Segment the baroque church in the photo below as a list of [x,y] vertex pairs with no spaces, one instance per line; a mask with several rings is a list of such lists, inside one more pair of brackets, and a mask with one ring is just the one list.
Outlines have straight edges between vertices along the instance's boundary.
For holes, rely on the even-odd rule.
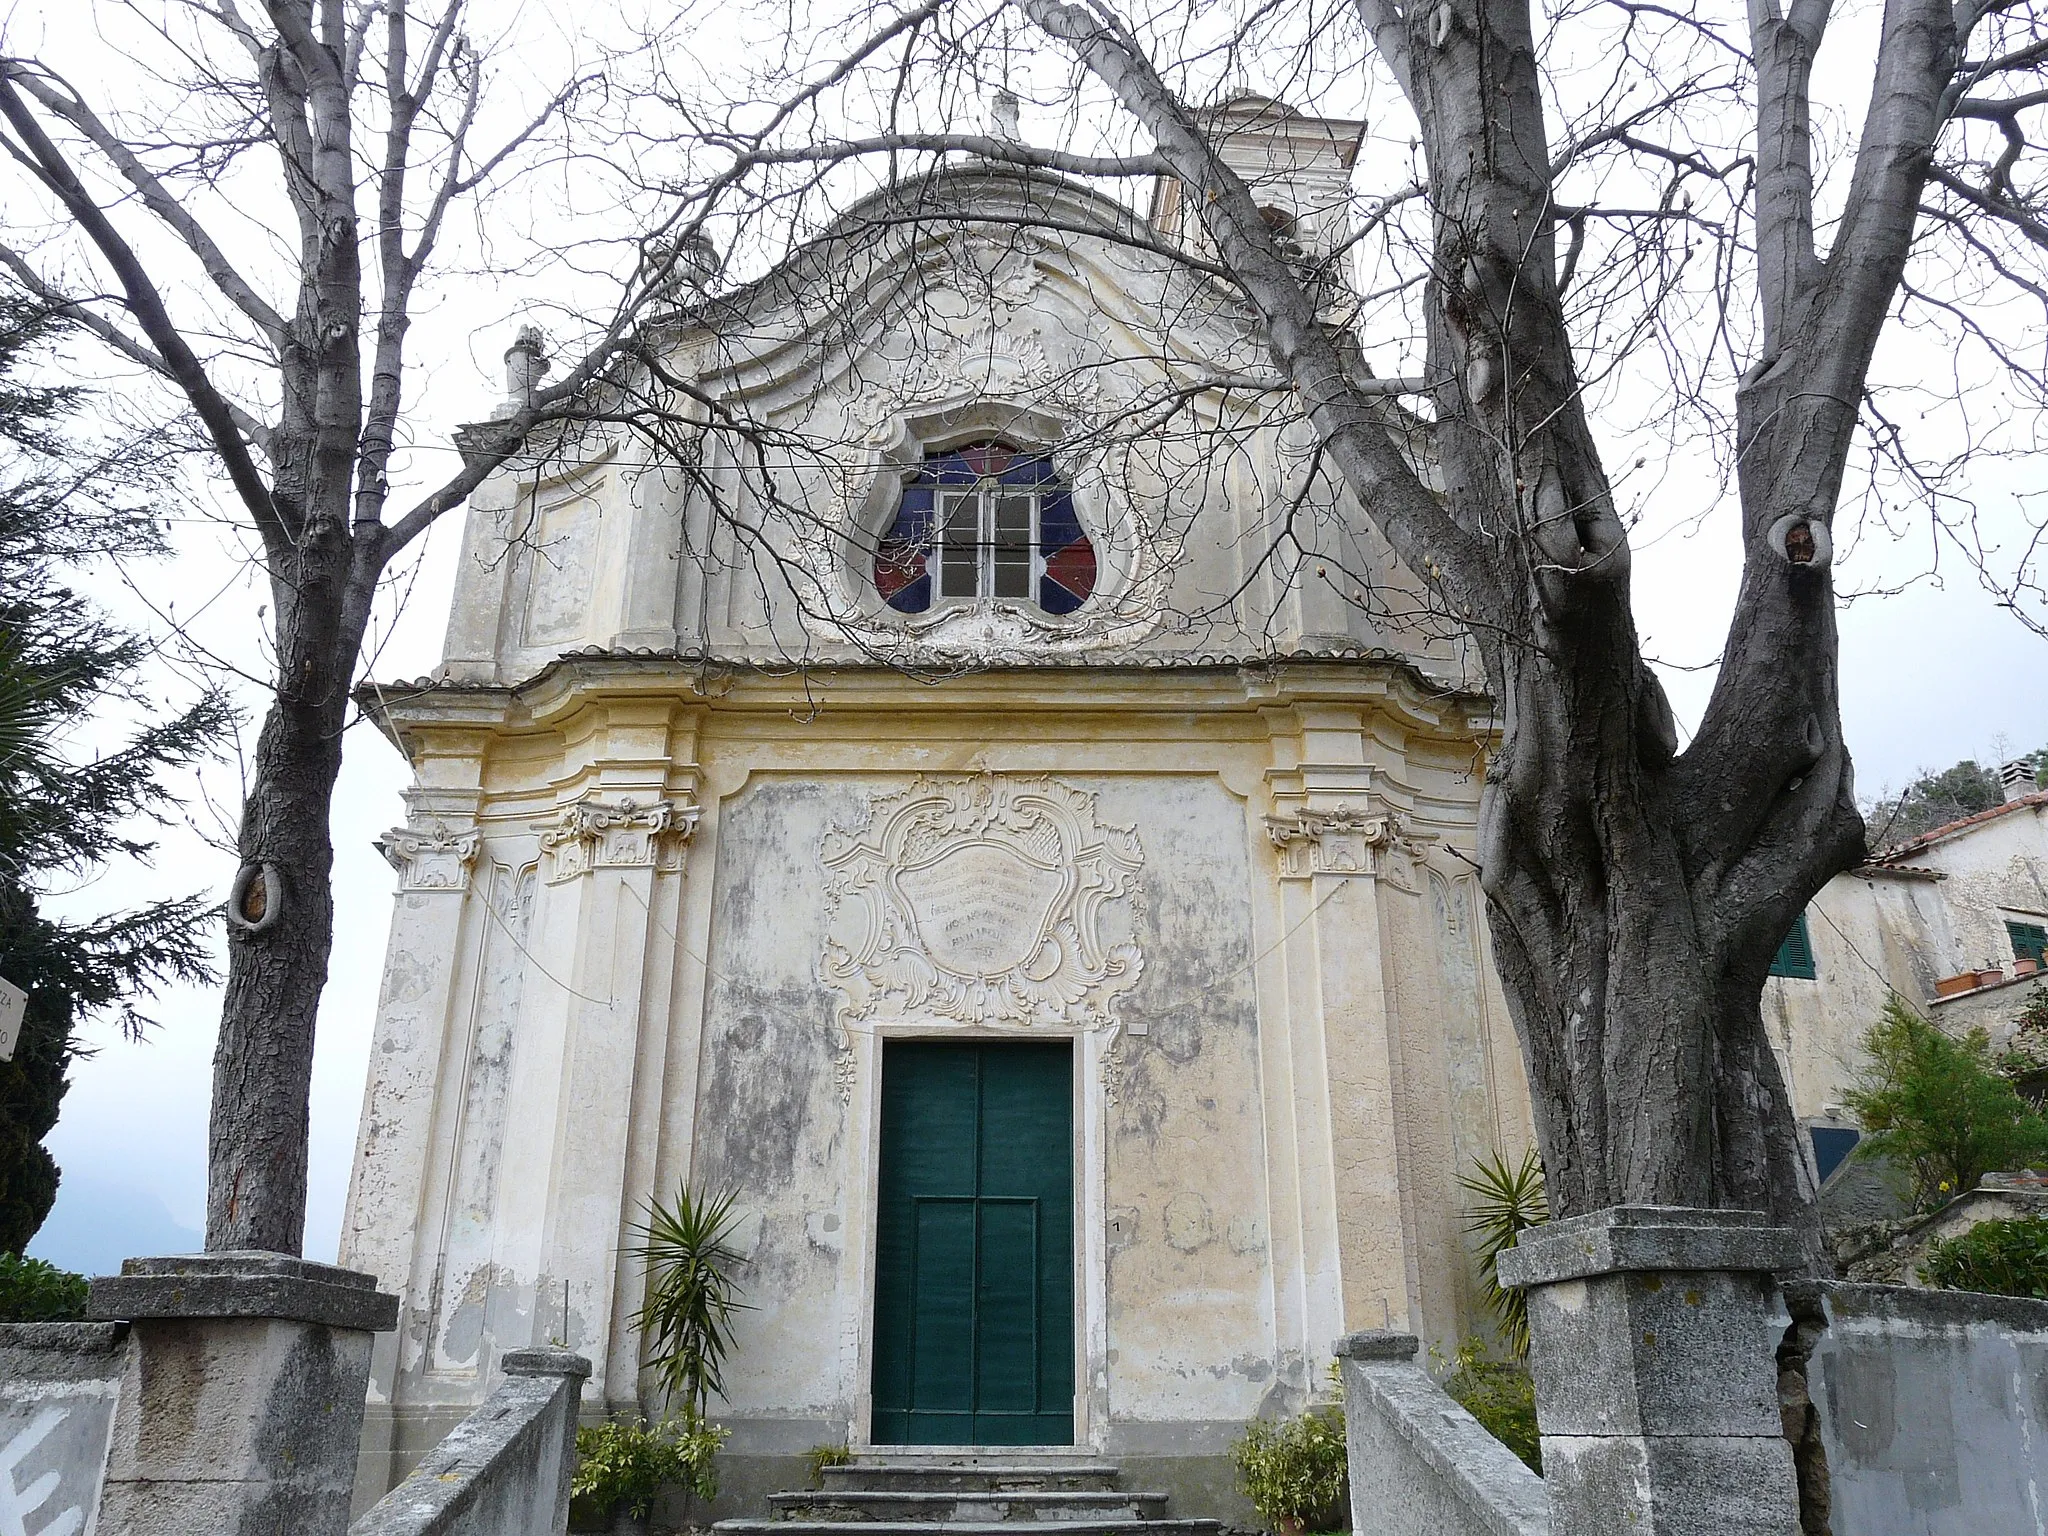
[[[624,431],[500,472],[471,498],[443,664],[427,679],[366,689],[363,702],[414,768],[404,824],[381,840],[399,881],[340,1259],[403,1297],[399,1330],[377,1340],[360,1493],[380,1493],[488,1393],[504,1351],[557,1341],[593,1360],[585,1413],[642,1405],[635,1223],[682,1188],[734,1196],[744,1304],[713,1417],[727,1428],[721,1507],[744,1508],[812,1447],[1011,1445],[1088,1447],[1191,1499],[1229,1488],[1228,1446],[1252,1416],[1296,1410],[1323,1388],[1333,1338],[1355,1327],[1407,1328],[1444,1347],[1486,1326],[1461,1222],[1460,1173],[1530,1143],[1526,1086],[1490,958],[1473,858],[1478,794],[1495,725],[1466,653],[1319,462],[1284,393],[1244,386],[1266,366],[1243,299],[1174,252],[1200,243],[1173,182],[1140,213],[1063,178],[968,160],[905,188],[878,191],[756,281],[676,306],[660,332],[664,370],[706,405],[671,464]],[[1360,128],[1243,97],[1215,110],[1226,152],[1309,263],[1341,245]],[[545,366],[527,333],[507,358],[515,398]],[[1336,278],[1326,300],[1340,323],[1356,300]]]

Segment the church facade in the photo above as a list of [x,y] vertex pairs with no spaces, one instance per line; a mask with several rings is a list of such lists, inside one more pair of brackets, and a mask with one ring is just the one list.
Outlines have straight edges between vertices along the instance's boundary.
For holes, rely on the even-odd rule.
[[[404,1298],[400,1329],[377,1343],[363,1492],[381,1491],[487,1392],[503,1351],[558,1340],[595,1362],[585,1411],[642,1404],[633,1223],[682,1188],[735,1196],[745,1310],[713,1415],[733,1432],[721,1462],[734,1508],[819,1444],[1091,1446],[1184,1493],[1228,1487],[1227,1446],[1251,1416],[1297,1408],[1322,1387],[1332,1338],[1353,1327],[1405,1327],[1445,1346],[1483,1327],[1455,1181],[1479,1157],[1529,1144],[1526,1087],[1489,956],[1472,856],[1492,719],[1455,638],[1426,632],[1419,591],[1328,479],[1281,399],[1230,382],[1258,366],[1257,333],[1238,299],[1160,252],[1187,232],[1170,184],[1144,217],[1055,177],[967,163],[919,185],[914,221],[885,189],[755,284],[677,310],[662,356],[706,406],[698,449],[682,469],[601,428],[546,465],[507,469],[472,498],[444,663],[431,678],[370,690],[366,702],[415,768],[404,824],[382,840],[399,881],[341,1257]],[[1227,107],[1230,148],[1308,255],[1337,240],[1355,130],[1249,100]],[[512,384],[531,383],[538,343],[522,338]]]

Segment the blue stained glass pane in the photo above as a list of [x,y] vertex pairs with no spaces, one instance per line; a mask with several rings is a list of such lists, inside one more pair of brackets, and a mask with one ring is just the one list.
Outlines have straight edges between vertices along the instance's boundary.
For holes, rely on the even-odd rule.
[[1084,533],[1069,494],[1057,493],[1046,497],[1043,501],[1040,515],[1041,553],[1048,557],[1080,538]]
[[907,613],[922,613],[930,607],[932,584],[929,572],[908,583],[886,599],[889,606],[899,611]]
[[1052,616],[1062,616],[1072,613],[1080,607],[1084,599],[1072,593],[1049,577],[1042,577],[1039,584],[1039,607]]
[[962,453],[955,452],[927,460],[923,474],[918,478],[924,483],[953,484],[972,483],[981,478]]
[[913,483],[906,486],[901,495],[897,515],[884,538],[909,542],[922,542],[929,539],[933,510],[933,492],[930,486]]

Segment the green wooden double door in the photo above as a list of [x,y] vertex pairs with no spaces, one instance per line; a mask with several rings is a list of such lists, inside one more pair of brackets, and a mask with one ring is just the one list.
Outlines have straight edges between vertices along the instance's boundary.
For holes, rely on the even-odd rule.
[[1072,1077],[1068,1045],[889,1042],[884,1046],[877,1229],[872,1440],[881,1444],[1039,1445],[1072,1443],[1074,1382]]

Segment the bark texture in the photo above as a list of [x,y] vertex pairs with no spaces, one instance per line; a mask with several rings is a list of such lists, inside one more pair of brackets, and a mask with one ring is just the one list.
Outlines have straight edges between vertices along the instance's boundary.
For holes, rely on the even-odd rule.
[[[32,59],[0,56],[0,113],[11,136],[4,147],[57,202],[109,276],[121,319],[63,288],[3,243],[0,260],[31,292],[176,388],[189,403],[263,548],[277,675],[254,757],[239,833],[240,868],[229,905],[229,970],[215,1064],[209,1139],[207,1248],[300,1252],[305,1214],[308,1105],[317,1011],[332,946],[330,813],[353,678],[380,577],[393,555],[466,497],[604,369],[637,322],[628,304],[577,363],[507,417],[464,436],[460,469],[410,508],[390,519],[386,465],[399,435],[411,301],[451,205],[482,190],[494,169],[559,116],[574,86],[484,154],[469,150],[483,70],[461,30],[463,0],[442,0],[429,21],[416,20],[405,1],[265,0],[258,20],[231,5],[200,9],[248,73],[232,82],[235,99],[257,103],[237,151],[268,149],[293,220],[275,236],[291,253],[289,303],[270,301],[149,160],[155,144],[127,140],[81,93]],[[120,225],[139,210],[193,259],[216,295],[249,328],[238,363],[259,357],[274,370],[276,411],[262,420],[225,393],[193,345],[213,333],[184,326]],[[98,194],[78,172],[73,156],[89,156],[122,196]]]
[[1102,7],[1019,0],[1041,27],[1068,44],[1156,136],[1161,158],[1193,189],[1224,261],[1266,320],[1272,349],[1357,498],[1401,556],[1472,629],[1503,719],[1482,805],[1483,880],[1504,988],[1523,1044],[1553,1211],[1562,1217],[1627,1201],[1762,1209],[1806,1232],[1820,1261],[1809,1174],[1759,1006],[1773,952],[1814,892],[1865,853],[1838,707],[1830,531],[1875,342],[1899,286],[1943,100],[1973,16],[1932,0],[1887,0],[1878,72],[1843,222],[1825,259],[1814,250],[1806,75],[1826,22],[1825,0],[1752,6],[1759,153],[1757,281],[1765,344],[1737,399],[1744,572],[1717,683],[1699,733],[1681,753],[1669,704],[1642,656],[1630,606],[1630,550],[1587,418],[1559,286],[1554,158],[1527,0],[1359,0],[1361,18],[1420,121],[1435,235],[1426,312],[1441,497],[1423,488],[1382,426],[1369,385],[1287,268],[1247,189],[1203,139],[1201,116],[1174,97],[1131,34]]

